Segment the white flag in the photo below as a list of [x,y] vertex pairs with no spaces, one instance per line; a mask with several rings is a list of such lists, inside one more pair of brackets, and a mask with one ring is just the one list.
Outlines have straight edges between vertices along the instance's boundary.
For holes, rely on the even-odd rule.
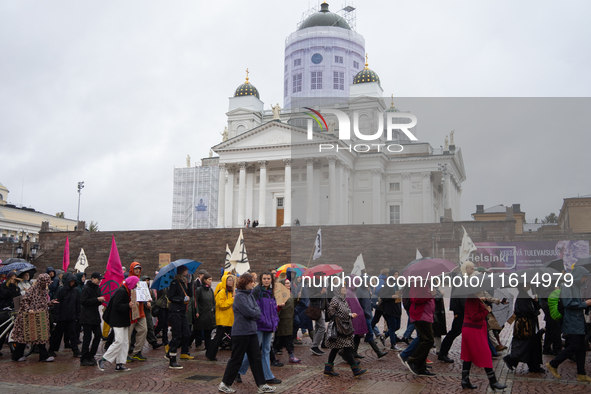
[[419,250],[417,248],[416,250],[416,255],[415,259],[419,259],[423,258],[423,257]]
[[230,260],[232,254],[228,245],[227,243],[226,248],[226,254],[224,267],[224,271],[230,271],[234,268],[235,268],[232,264]]
[[321,256],[322,254],[322,242],[321,229],[319,229],[317,233],[316,239],[315,242],[315,247],[313,256],[313,260],[315,260]]
[[353,271],[352,269],[351,275],[361,276],[362,274],[362,270],[366,269],[365,268],[364,260],[363,259],[362,254],[360,254],[357,258],[354,264]]
[[82,247],[77,262],[74,268],[80,272],[84,272],[85,270],[89,265],[84,251]]
[[469,254],[477,249],[470,237],[468,235],[464,227],[462,226],[464,233],[461,246],[459,251],[460,269],[468,260]]
[[245,247],[244,239],[242,230],[241,228],[240,234],[230,260],[231,264],[235,265],[236,271],[239,275],[241,275],[246,272],[250,269],[250,267]]

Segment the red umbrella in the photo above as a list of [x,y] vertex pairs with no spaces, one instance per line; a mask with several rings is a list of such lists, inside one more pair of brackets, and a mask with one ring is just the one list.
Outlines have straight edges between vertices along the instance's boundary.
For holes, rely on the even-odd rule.
[[341,272],[344,270],[340,266],[333,264],[323,264],[313,267],[309,268],[305,271],[303,276],[313,277],[316,274],[320,274],[323,276],[328,276],[336,274]]
[[455,268],[457,268],[457,264],[445,259],[425,259],[418,262],[409,266],[402,272],[402,276],[406,277],[413,276],[418,276],[426,279],[428,274],[429,277],[438,276],[444,273],[450,272]]

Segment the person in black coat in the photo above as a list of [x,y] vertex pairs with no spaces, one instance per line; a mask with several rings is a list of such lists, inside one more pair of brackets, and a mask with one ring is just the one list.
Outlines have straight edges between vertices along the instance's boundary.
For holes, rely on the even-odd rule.
[[184,368],[177,363],[177,350],[182,344],[186,344],[191,334],[186,313],[190,297],[188,296],[187,281],[186,275],[188,271],[187,266],[181,266],[177,268],[177,274],[171,282],[168,294],[168,299],[170,303],[169,308],[169,320],[172,332],[172,338],[170,342],[169,350],[167,355],[169,359],[169,369],[180,369]]
[[[195,313],[194,330],[203,331],[204,333],[205,348],[208,349],[211,343],[211,335],[213,330],[216,326],[215,311],[215,299],[213,290],[211,287],[212,277],[209,273],[205,273],[202,278],[202,286],[198,287],[195,292]],[[196,341],[196,346],[198,346],[202,343]]]
[[[452,359],[448,357],[449,351],[451,348],[455,339],[461,334],[464,320],[464,307],[466,299],[454,296],[454,290],[452,290],[449,309],[454,313],[454,317],[451,329],[442,341],[439,353],[438,360],[448,363],[453,363]],[[473,266],[470,271],[470,273],[474,271]]]
[[[55,352],[59,350],[64,335],[67,331],[67,337],[71,339],[77,338],[76,327],[76,323],[80,316],[80,293],[77,288],[77,281],[75,276],[71,274],[66,274],[63,286],[58,289],[55,296],[57,302],[54,306],[52,312],[54,316],[54,320],[57,324],[51,336],[49,353],[52,358],[56,356]],[[80,353],[76,340],[71,340],[70,342],[74,357],[80,357]]]
[[[0,284],[0,324],[5,323],[10,317],[10,311],[14,309],[14,298],[20,296],[20,292],[18,287],[16,283],[16,272],[10,272],[7,277],[5,282]],[[0,349],[1,349],[6,339],[7,335],[0,337]]]
[[[105,302],[105,298],[101,296],[101,292],[99,286],[102,277],[100,273],[94,272],[91,277],[91,281],[87,282],[82,291],[80,303],[81,309],[79,322],[83,329],[83,340],[81,354],[81,366],[92,366],[96,365],[95,357],[102,335],[100,326],[101,320],[100,314],[98,309],[101,304]],[[94,336],[92,346],[90,347],[91,338]]]

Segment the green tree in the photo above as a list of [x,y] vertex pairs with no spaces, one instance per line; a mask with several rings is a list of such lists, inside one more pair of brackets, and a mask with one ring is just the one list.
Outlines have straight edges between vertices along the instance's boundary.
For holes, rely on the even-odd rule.
[[91,221],[89,225],[89,231],[92,232],[97,232],[99,231],[98,222]]
[[59,212],[54,215],[58,218],[65,218],[65,216],[64,212]]
[[558,223],[558,218],[555,213],[550,213],[549,215],[545,216],[546,217],[542,220],[542,224]]

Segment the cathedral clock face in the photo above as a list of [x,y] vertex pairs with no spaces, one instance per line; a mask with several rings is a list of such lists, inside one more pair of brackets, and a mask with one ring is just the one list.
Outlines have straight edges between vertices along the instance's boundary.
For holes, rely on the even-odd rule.
[[315,64],[320,64],[323,60],[323,56],[321,54],[317,53],[312,56],[311,61]]

